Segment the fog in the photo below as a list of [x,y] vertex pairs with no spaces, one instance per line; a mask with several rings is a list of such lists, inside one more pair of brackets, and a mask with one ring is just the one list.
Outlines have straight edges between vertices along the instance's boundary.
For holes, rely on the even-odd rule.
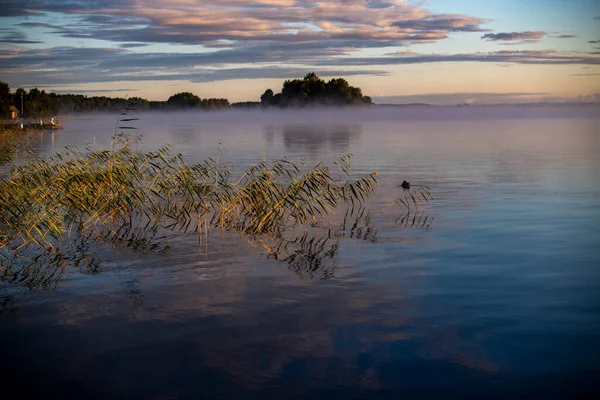
[[[561,104],[540,104],[477,106],[435,106],[419,105],[383,106],[347,108],[312,108],[290,109],[235,109],[212,111],[147,112],[138,112],[137,116],[154,122],[164,120],[186,120],[196,123],[262,123],[351,122],[355,123],[385,121],[428,120],[494,119],[513,118],[592,118],[600,116],[600,103],[571,105]],[[61,117],[68,119],[77,119],[88,116],[83,114],[72,114]],[[91,114],[98,117],[102,115],[116,120],[117,114]]]
[[[136,130],[122,130],[134,136],[142,136],[141,150],[151,150],[170,143],[174,151],[199,157],[213,157],[218,150],[227,160],[257,160],[263,157],[274,158],[291,155],[305,157],[359,151],[366,156],[373,156],[374,152],[385,152],[389,149],[383,144],[390,136],[401,142],[404,149],[418,142],[420,147],[453,147],[460,136],[469,138],[462,148],[476,146],[472,139],[485,133],[488,141],[500,136],[512,141],[504,133],[537,130],[537,136],[529,136],[537,147],[550,136],[562,129],[569,130],[573,120],[589,125],[592,131],[600,115],[600,104],[588,105],[467,106],[449,107],[423,106],[382,106],[355,108],[335,108],[275,109],[171,112],[143,112],[133,113],[140,120],[118,124],[119,113],[76,114],[59,116],[60,122],[64,123],[64,130],[43,133],[34,148],[44,154],[55,152],[65,146],[74,145],[98,148],[108,147],[118,125],[132,125]],[[534,121],[546,121],[528,128],[528,123]]]

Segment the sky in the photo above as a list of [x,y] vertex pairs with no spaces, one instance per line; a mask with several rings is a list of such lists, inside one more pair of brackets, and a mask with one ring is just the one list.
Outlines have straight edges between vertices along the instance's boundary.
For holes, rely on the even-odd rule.
[[189,91],[203,98],[216,97],[237,101],[257,101],[268,87],[279,92],[284,79],[300,78],[311,71],[325,79],[343,77],[378,103],[484,104],[541,101],[600,101],[600,1],[592,0],[261,0],[0,0],[0,80],[8,83],[12,89],[37,87],[48,92],[95,95],[142,97],[152,100],[165,100],[174,93]]

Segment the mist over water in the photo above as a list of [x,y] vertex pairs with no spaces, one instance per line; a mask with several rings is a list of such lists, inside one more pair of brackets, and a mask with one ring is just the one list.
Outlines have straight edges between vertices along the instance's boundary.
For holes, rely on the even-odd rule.
[[[339,236],[317,232],[315,240],[290,244],[289,257],[271,258],[262,246],[231,232],[215,233],[201,248],[195,235],[173,233],[160,240],[170,251],[139,254],[131,250],[99,247],[93,251],[101,263],[97,274],[69,268],[57,288],[50,291],[30,291],[5,282],[0,283],[0,327],[5,385],[23,388],[25,394],[60,397],[285,398],[410,398],[440,395],[457,398],[508,397],[582,398],[591,395],[600,372],[597,356],[600,352],[600,251],[600,110],[599,106],[393,107],[179,113],[140,113],[134,133],[144,136],[138,150],[151,150],[167,144],[191,162],[217,156],[237,173],[258,161],[285,157],[330,163],[342,154],[353,153],[352,172],[355,176],[376,171],[381,182],[369,204],[371,230],[357,230],[349,224]],[[69,146],[108,148],[118,116],[112,114],[63,116],[64,130],[32,137],[32,146],[44,156]],[[434,203],[409,212],[391,202],[405,192],[399,185],[404,180],[431,187]]]

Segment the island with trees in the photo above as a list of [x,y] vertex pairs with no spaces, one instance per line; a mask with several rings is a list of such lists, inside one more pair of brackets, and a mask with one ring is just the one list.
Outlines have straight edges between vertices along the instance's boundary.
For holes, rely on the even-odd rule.
[[250,101],[231,104],[226,98],[202,98],[190,92],[183,92],[172,95],[165,101],[151,101],[138,97],[127,98],[100,96],[88,96],[80,94],[56,94],[33,88],[28,91],[20,87],[13,93],[7,83],[0,81],[0,119],[7,119],[11,117],[11,110],[17,109],[20,117],[39,118],[62,114],[90,112],[113,112],[118,111],[134,103],[138,111],[209,110],[218,110],[232,108],[251,109],[277,107],[281,108],[315,106],[352,106],[372,104],[371,98],[363,95],[361,89],[350,85],[345,79],[337,78],[325,81],[312,72],[301,79],[286,80],[280,93],[275,93],[269,88],[260,97],[260,101]]
[[310,72],[302,79],[286,80],[283,85],[281,92],[276,94],[270,89],[266,90],[261,97],[261,104],[265,107],[295,107],[325,105],[336,106],[365,105],[372,104],[371,98],[367,96],[363,96],[361,88],[350,86],[346,80],[341,78],[332,79],[327,82],[317,76],[314,72]]

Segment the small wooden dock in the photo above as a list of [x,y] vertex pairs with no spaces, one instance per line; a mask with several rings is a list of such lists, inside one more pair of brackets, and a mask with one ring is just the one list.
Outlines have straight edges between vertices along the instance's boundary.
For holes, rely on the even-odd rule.
[[8,123],[4,123],[0,124],[0,127],[4,127],[13,129],[32,130],[58,130],[63,129],[63,124],[59,123],[48,123],[22,122],[23,123],[17,122],[10,122]]

